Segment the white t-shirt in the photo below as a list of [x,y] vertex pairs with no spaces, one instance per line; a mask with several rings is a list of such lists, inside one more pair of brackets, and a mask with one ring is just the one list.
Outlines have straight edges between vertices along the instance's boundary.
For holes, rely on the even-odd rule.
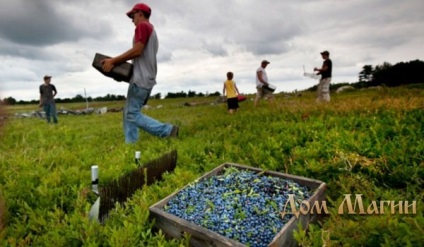
[[[266,82],[268,82],[267,74],[265,69],[261,66],[257,69],[256,73],[257,71],[257,73],[261,71],[262,73],[262,79]],[[263,84],[259,79],[257,75],[256,76],[256,87],[262,87],[263,85]]]

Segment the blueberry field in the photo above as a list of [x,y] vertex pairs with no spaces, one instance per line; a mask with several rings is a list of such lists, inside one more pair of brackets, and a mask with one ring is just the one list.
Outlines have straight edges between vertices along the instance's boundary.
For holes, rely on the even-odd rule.
[[[237,114],[228,115],[225,104],[213,104],[215,97],[151,100],[147,103],[152,107],[143,111],[154,118],[180,126],[179,138],[161,139],[140,131],[140,140],[135,144],[125,145],[122,130],[122,112],[74,116],[59,115],[59,125],[47,125],[44,120],[37,118],[13,118],[14,113],[38,110],[36,105],[10,106],[5,109],[10,116],[1,131],[0,154],[0,246],[188,246],[190,236],[186,233],[182,239],[167,239],[164,234],[153,227],[154,222],[149,219],[149,207],[223,163],[228,162],[320,180],[327,184],[326,195],[329,212],[305,231],[299,228],[292,234],[300,246],[424,246],[424,93],[423,89],[398,87],[378,90],[362,90],[333,94],[330,104],[315,104],[314,93],[276,95],[276,106],[263,101],[254,109],[251,95],[242,103]],[[178,151],[177,167],[174,172],[165,174],[162,180],[138,190],[123,206],[117,205],[103,224],[89,220],[88,213],[94,201],[91,189],[91,165],[99,165],[99,187],[138,167],[134,160],[134,151],[141,151],[141,164],[150,161],[174,149]],[[383,213],[379,208],[365,214],[344,212],[340,214],[339,209],[348,194],[361,196],[366,209],[374,202],[390,201],[395,203],[394,213],[388,205]],[[204,203],[209,205],[210,220],[226,210],[214,211],[220,202],[210,203],[214,197]],[[93,107],[123,107],[123,102],[97,102]],[[255,236],[255,225],[239,233],[240,239]],[[86,104],[58,104],[58,108],[83,109]],[[410,206],[415,202],[415,211],[400,212],[404,201]],[[240,219],[254,217],[247,212],[238,211],[236,206],[234,211]],[[191,206],[184,213],[201,213],[202,209]],[[243,198],[227,193],[224,197],[239,201]],[[260,186],[275,189],[272,180]],[[264,205],[256,208],[263,215],[268,214]],[[215,225],[206,220],[205,225],[215,229]],[[254,175],[242,174],[237,179]],[[310,193],[300,187],[301,194]],[[196,102],[191,106],[184,106],[188,102]],[[267,203],[272,208],[273,203],[270,198]],[[225,225],[227,231],[235,230]],[[275,228],[282,227],[275,222]]]

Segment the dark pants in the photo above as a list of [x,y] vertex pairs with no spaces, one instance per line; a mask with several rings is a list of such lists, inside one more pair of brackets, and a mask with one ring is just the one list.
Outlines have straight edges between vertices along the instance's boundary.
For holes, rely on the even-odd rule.
[[239,107],[238,102],[238,98],[236,97],[232,98],[228,98],[227,100],[227,104],[228,110],[237,110]]

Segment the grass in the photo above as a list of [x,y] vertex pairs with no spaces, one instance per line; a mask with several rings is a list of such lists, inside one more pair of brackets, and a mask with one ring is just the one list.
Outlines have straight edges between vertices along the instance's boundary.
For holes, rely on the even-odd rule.
[[[15,246],[187,246],[187,239],[167,241],[162,233],[153,231],[148,211],[149,206],[226,161],[323,180],[329,185],[326,194],[329,201],[330,214],[322,223],[312,226],[308,233],[295,235],[302,246],[347,246],[417,246],[424,242],[423,196],[424,158],[424,94],[422,89],[400,87],[381,90],[356,91],[332,95],[330,104],[315,104],[314,93],[303,93],[301,97],[278,95],[276,109],[262,101],[256,109],[250,99],[243,102],[238,114],[228,115],[225,104],[217,105],[182,106],[187,101],[205,102],[213,99],[206,98],[151,100],[148,105],[164,107],[143,111],[148,115],[162,121],[180,125],[180,137],[176,139],[161,139],[141,132],[139,141],[133,145],[124,144],[121,113],[109,113],[102,115],[68,116],[59,115],[59,125],[48,125],[41,119],[8,119],[0,145],[0,221],[0,245]],[[117,207],[103,226],[88,220],[87,216],[92,202],[90,194],[90,165],[99,165],[100,186],[134,168],[134,151],[142,151],[141,162],[146,162],[176,148],[179,154],[177,169],[163,180],[138,191],[123,207]],[[363,194],[367,202],[375,200],[417,201],[417,215],[337,215],[337,207],[344,198],[344,194]],[[16,106],[5,109],[10,114],[36,109],[37,106]],[[89,106],[120,108],[124,102],[109,102]],[[57,105],[70,109],[85,109],[85,103]]]

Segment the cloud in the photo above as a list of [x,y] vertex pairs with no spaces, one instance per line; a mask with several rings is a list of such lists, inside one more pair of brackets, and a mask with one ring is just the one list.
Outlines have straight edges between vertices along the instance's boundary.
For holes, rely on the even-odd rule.
[[[99,19],[87,14],[77,12],[64,1],[53,1],[43,0],[33,1],[15,0],[3,5],[0,11],[0,37],[10,42],[15,44],[37,46],[41,47],[60,43],[77,41],[82,38],[91,37],[103,38],[111,33],[111,28]],[[89,4],[81,4],[82,9],[85,5],[89,8]]]
[[[262,59],[270,59],[271,65],[267,68],[270,80],[277,85],[277,90],[288,90],[301,89],[311,86],[317,82],[303,77],[303,65],[308,72],[323,63],[318,52],[329,49],[334,66],[333,82],[356,81],[363,65],[368,64],[376,65],[385,62],[395,63],[423,58],[422,44],[424,40],[424,6],[420,0],[398,1],[392,0],[358,1],[314,0],[291,1],[268,0],[162,1],[146,0],[153,10],[151,20],[159,36],[158,71],[158,84],[153,91],[162,93],[193,90],[205,92],[221,91],[226,71],[233,71],[239,87],[246,92],[254,92],[255,71]],[[43,0],[32,1],[18,0],[12,1],[0,0],[0,81],[4,97],[13,96],[18,99],[33,99],[34,93],[44,74],[52,74],[61,97],[73,97],[85,88],[91,96],[103,96],[109,93],[126,94],[126,84],[119,84],[103,76],[90,65],[96,52],[112,56],[120,55],[131,47],[134,26],[125,14],[136,3],[132,1],[92,0],[55,1]]]

